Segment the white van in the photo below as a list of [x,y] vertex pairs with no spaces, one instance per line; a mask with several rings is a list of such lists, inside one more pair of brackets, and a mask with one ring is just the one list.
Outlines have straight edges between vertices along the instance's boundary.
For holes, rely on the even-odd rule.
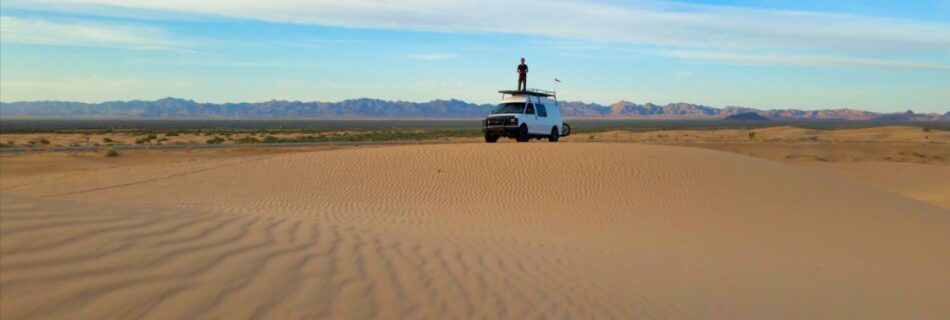
[[562,121],[555,94],[556,93],[537,89],[530,89],[525,91],[509,90],[498,91],[502,94],[502,100],[483,121],[483,130],[486,142],[491,143],[497,142],[500,137],[512,138],[519,142],[526,142],[533,138],[539,139],[546,138],[551,142],[557,142],[559,138],[570,134],[570,126]]

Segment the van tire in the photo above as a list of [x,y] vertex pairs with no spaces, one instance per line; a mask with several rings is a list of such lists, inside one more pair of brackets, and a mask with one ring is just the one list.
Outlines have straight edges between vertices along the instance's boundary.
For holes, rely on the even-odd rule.
[[486,133],[484,137],[486,142],[489,143],[494,143],[498,141],[499,137],[497,136]]
[[519,130],[516,137],[516,141],[519,142],[528,142],[530,139],[530,137],[527,126],[523,124],[519,129]]
[[553,127],[550,135],[549,136],[549,142],[550,142],[554,143],[559,141],[559,133],[557,127]]

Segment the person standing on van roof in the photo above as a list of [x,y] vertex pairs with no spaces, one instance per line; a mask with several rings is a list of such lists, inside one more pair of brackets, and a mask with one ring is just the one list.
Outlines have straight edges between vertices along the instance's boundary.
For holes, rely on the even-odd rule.
[[521,57],[521,64],[518,65],[517,70],[519,75],[518,82],[518,90],[527,91],[526,78],[528,71],[528,67],[525,63],[525,58]]

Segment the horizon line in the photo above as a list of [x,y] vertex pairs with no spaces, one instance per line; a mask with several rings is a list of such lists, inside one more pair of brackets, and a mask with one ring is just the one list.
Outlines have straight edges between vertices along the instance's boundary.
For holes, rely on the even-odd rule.
[[[467,104],[482,105],[494,105],[494,103],[479,103],[471,102],[458,98],[451,98],[447,99],[437,98],[426,101],[392,100],[368,97],[350,98],[334,101],[308,100],[310,101],[281,99],[273,99],[261,101],[219,102],[204,102],[189,98],[167,96],[162,98],[150,99],[139,98],[124,100],[118,99],[93,102],[70,100],[36,100],[0,101],[3,104],[30,103],[56,102],[67,103],[100,104],[114,102],[155,102],[168,99],[188,101],[201,104],[258,104],[272,102],[311,103],[339,103],[357,100],[373,100],[397,103],[401,102],[418,104],[442,101],[459,101]],[[685,104],[716,109],[739,108],[751,109],[761,111],[783,111],[787,110],[806,111],[838,111],[845,110],[867,112],[875,114],[900,114],[909,111],[915,114],[936,114],[940,115],[950,113],[950,107],[946,113],[934,112],[919,113],[910,108],[904,111],[881,112],[851,107],[822,107],[792,108],[767,108],[749,107],[737,105],[729,105],[721,107],[698,103],[680,101],[661,104],[650,102],[639,103],[624,99],[610,104],[603,104],[578,100],[558,100],[564,103],[582,103],[588,105],[595,105],[608,108],[613,105],[620,103],[630,103],[636,105],[648,105],[663,106],[679,104]]]

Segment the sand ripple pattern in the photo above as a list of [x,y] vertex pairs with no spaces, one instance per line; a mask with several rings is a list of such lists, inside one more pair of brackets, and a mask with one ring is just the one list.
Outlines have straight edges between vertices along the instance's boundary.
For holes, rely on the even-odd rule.
[[529,144],[408,146],[286,154],[49,176],[4,186],[0,210],[0,311],[2,319],[249,318],[494,318],[937,318],[950,312],[950,212],[874,188],[754,158],[708,150],[621,144]]

